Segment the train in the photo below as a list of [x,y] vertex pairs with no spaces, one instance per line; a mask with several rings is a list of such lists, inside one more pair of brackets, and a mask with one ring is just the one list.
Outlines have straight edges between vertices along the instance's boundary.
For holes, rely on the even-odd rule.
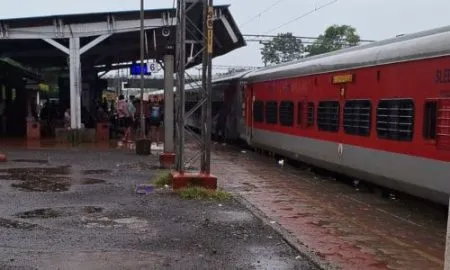
[[[349,48],[220,78],[213,81],[213,133],[221,132],[228,140],[241,140],[251,148],[265,150],[295,160],[387,188],[406,193],[442,204],[448,204],[450,188],[450,26],[434,29]],[[187,109],[199,100],[200,89],[191,85],[186,88],[186,105]],[[201,124],[199,116],[194,114],[187,124],[198,128]]]

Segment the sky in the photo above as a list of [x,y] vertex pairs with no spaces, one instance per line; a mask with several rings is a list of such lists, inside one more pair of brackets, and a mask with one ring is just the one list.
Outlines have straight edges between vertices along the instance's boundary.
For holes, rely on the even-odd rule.
[[[273,34],[291,32],[297,36],[318,36],[329,26],[333,24],[347,24],[355,27],[362,39],[381,40],[401,34],[407,34],[443,26],[450,25],[450,0],[336,0],[327,7],[312,12],[316,8],[331,2],[331,0],[215,0],[213,4],[230,4],[230,10],[243,34]],[[0,11],[0,19],[5,18],[28,17],[58,14],[131,10],[139,10],[140,0],[21,0],[19,1],[3,1]],[[214,65],[231,66],[262,66],[259,43],[249,42],[246,47],[214,59]],[[173,7],[173,0],[145,0],[145,9]],[[271,32],[269,31],[309,12],[311,13],[304,17]]]

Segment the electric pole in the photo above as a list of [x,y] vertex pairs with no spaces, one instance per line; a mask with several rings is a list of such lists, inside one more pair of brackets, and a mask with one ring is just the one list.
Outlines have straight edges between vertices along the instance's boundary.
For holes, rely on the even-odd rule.
[[141,90],[140,109],[140,115],[141,139],[145,139],[146,136],[145,127],[144,102],[144,48],[144,0],[140,0],[140,19],[141,23],[140,30],[140,86]]
[[[201,108],[201,117],[202,121],[201,136],[193,136],[200,147],[199,152],[194,157],[200,157],[200,171],[198,174],[194,173],[189,173],[189,179],[197,179],[205,187],[214,189],[217,188],[217,177],[210,175],[211,167],[211,144],[212,112],[211,85],[212,77],[212,60],[214,45],[214,35],[213,31],[214,21],[214,9],[212,0],[178,0],[177,17],[178,17],[177,38],[177,107],[177,113],[176,144],[177,148],[176,157],[176,166],[177,172],[174,178],[174,186],[180,187],[185,183],[182,179],[185,175],[185,158],[184,153],[185,135],[185,131],[191,132],[185,128],[186,120],[193,115],[195,111]],[[199,51],[203,53],[202,60],[202,68],[201,97],[200,101],[187,112],[185,112],[185,80],[186,58],[186,28],[191,27],[189,33],[194,32],[193,29],[201,29],[201,37],[190,36],[189,39],[195,39],[199,47]],[[185,10],[191,10],[197,7],[202,7],[203,14],[202,19],[202,26],[198,27],[192,20],[186,20],[187,15]],[[187,1],[190,5],[187,9],[186,5]],[[177,184],[180,179],[180,185]]]

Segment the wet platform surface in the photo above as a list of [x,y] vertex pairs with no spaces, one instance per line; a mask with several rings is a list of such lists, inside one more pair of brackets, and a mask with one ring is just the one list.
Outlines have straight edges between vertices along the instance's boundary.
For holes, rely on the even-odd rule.
[[147,184],[161,172],[155,169],[158,163],[157,155],[137,156],[131,149],[115,149],[103,150],[63,147],[46,145],[54,149],[33,150],[11,147],[1,147],[0,151],[6,153],[10,161],[0,164],[0,269],[103,269],[107,270],[142,269],[299,269],[312,270],[317,268],[306,260],[279,235],[236,200],[219,201],[211,200],[182,200],[168,189],[154,188],[149,194],[136,194],[136,185]]
[[241,195],[251,204],[262,211],[267,217],[275,221],[290,233],[289,234],[325,261],[330,261],[334,265],[343,269],[443,269],[447,212],[445,207],[409,199],[389,200],[368,192],[356,191],[353,187],[331,179],[325,179],[309,171],[285,166],[281,168],[274,159],[251,152],[216,144],[212,159],[212,171],[218,177],[220,185]]
[[[269,218],[288,231],[290,236],[324,261],[343,269],[443,269],[444,262],[446,221],[447,215],[446,207],[423,202],[410,198],[401,198],[397,200],[389,200],[363,190],[357,191],[350,186],[308,171],[288,166],[279,167],[275,159],[233,147],[215,144],[212,156],[212,171],[218,177],[220,186],[239,195]],[[7,147],[32,149],[51,148],[71,148],[71,145],[57,144],[51,141],[28,142],[16,141],[0,142],[0,149]],[[117,148],[117,142],[97,144],[84,144],[76,148],[106,149]],[[97,179],[91,176],[92,179],[79,178],[86,184]],[[187,157],[192,153],[192,149],[187,149]],[[15,172],[2,172],[7,175]]]

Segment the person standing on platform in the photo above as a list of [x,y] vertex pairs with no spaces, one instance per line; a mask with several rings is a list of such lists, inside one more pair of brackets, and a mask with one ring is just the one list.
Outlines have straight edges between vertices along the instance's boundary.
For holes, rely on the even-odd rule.
[[120,128],[123,130],[124,135],[122,138],[122,142],[127,142],[129,138],[130,132],[130,114],[129,114],[127,102],[125,100],[123,95],[120,95],[117,104],[117,108],[118,120]]
[[130,130],[130,134],[132,130],[133,131],[132,133],[134,134],[137,128],[135,124],[137,122],[135,121],[136,107],[135,108],[134,103],[135,97],[134,96],[130,96],[130,98],[127,103],[129,115]]
[[161,144],[160,139],[160,131],[162,120],[161,106],[157,99],[157,96],[154,96],[150,103],[150,113],[149,122],[151,130],[151,139],[155,139],[154,140],[157,144]]
[[66,130],[70,130],[71,128],[71,121],[70,108],[68,108],[65,110],[64,117],[64,127]]

